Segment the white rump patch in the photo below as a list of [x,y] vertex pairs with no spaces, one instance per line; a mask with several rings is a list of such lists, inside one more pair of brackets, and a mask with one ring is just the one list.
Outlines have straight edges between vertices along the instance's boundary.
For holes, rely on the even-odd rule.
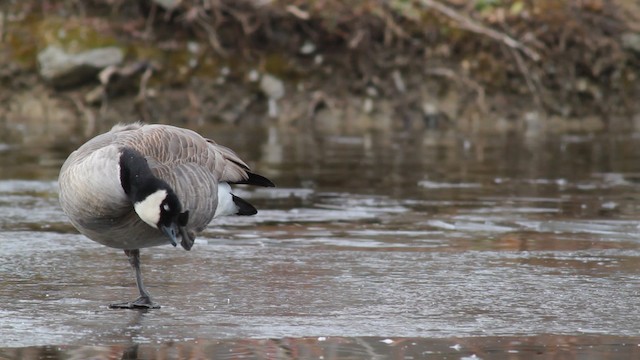
[[159,222],[161,213],[160,208],[161,203],[164,201],[167,195],[167,190],[159,190],[149,195],[142,201],[138,202],[134,204],[134,209],[138,215],[142,220],[153,228],[157,228],[157,223]]
[[214,216],[216,218],[221,216],[232,215],[237,214],[239,210],[237,205],[234,203],[230,185],[226,182],[222,182],[218,184],[218,202]]

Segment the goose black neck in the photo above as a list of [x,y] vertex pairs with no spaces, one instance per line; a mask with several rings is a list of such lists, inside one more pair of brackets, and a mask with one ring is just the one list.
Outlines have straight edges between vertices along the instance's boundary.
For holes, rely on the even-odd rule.
[[124,191],[132,202],[137,202],[145,199],[150,194],[160,189],[167,187],[166,183],[154,176],[144,156],[139,152],[131,148],[123,148],[120,157],[120,181]]

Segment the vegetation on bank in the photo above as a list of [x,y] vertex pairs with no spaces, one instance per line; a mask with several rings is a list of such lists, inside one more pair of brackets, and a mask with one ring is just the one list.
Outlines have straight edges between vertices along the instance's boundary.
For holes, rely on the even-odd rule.
[[[152,61],[164,70],[154,77],[160,86],[193,86],[193,78],[209,74],[217,80],[224,73],[236,74],[243,86],[253,91],[250,76],[252,69],[273,75],[299,90],[308,90],[303,97],[309,113],[321,105],[338,106],[345,94],[378,99],[394,99],[388,103],[398,117],[429,117],[431,113],[442,113],[449,118],[460,116],[463,106],[484,113],[514,113],[534,109],[546,114],[579,117],[588,114],[606,115],[637,112],[640,93],[640,4],[623,0],[306,0],[90,0],[50,0],[46,1],[9,1],[0,6],[3,16],[0,30],[6,53],[0,80],[4,86],[21,87],[21,80],[14,75],[34,72],[36,52],[50,42],[59,42],[68,47],[82,39],[91,46],[118,44],[126,49],[130,61]],[[447,95],[452,89],[459,93],[457,110],[452,113],[445,108],[431,110],[424,96]],[[205,47],[194,60],[185,52],[175,52],[193,46]],[[197,91],[198,96],[220,97],[221,93]],[[202,98],[187,102],[202,104],[209,100]],[[172,52],[171,57],[159,52]]]

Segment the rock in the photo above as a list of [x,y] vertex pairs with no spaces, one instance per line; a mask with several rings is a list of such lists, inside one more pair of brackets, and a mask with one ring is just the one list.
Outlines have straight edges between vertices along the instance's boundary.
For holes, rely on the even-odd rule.
[[180,0],[153,0],[153,2],[168,10],[176,8],[177,6],[181,4],[182,1]]
[[55,87],[69,87],[81,84],[92,80],[96,80],[96,76],[100,70],[112,65],[118,65],[124,60],[124,53],[119,47],[107,47],[89,50],[75,54],[69,54],[59,47],[55,46],[48,46],[37,55],[40,75],[52,85]]
[[257,70],[253,69],[248,73],[247,78],[250,82],[257,82],[260,78],[260,74]]
[[264,74],[261,79],[259,85],[260,89],[267,98],[268,108],[268,116],[272,118],[276,118],[279,112],[278,108],[277,101],[284,96],[285,90],[283,81],[272,75],[268,74]]
[[303,55],[309,55],[313,54],[316,50],[316,45],[312,42],[308,40],[306,40],[299,50],[299,53]]
[[630,32],[624,33],[621,38],[622,44],[622,45],[625,49],[633,51],[637,53],[638,54],[640,54],[640,33]]
[[394,84],[397,90],[401,93],[405,93],[407,89],[406,90],[406,85],[403,77],[399,70],[395,69],[392,73],[392,78],[394,82]]
[[260,90],[270,99],[277,100],[283,97],[285,93],[285,90],[283,81],[272,75],[268,74],[264,74],[261,79],[260,84]]

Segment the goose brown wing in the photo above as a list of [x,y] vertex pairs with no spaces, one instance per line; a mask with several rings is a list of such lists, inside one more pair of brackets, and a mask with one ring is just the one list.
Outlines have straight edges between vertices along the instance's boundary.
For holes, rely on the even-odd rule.
[[115,130],[116,142],[122,146],[134,148],[145,156],[154,175],[166,181],[174,190],[181,200],[184,209],[190,210],[190,218],[189,222],[197,231],[201,231],[212,219],[216,211],[218,192],[218,186],[219,182],[246,183],[252,179],[253,174],[249,172],[248,166],[231,150],[199,135],[191,130],[165,125],[139,125],[133,124]]
[[246,181],[249,177],[249,167],[231,150],[199,135],[195,132],[190,130],[166,125],[144,125],[137,127],[124,128],[118,140],[122,145],[131,147],[141,152],[150,162],[151,167],[158,166],[166,166],[170,168],[182,164],[190,164],[209,170],[216,182],[231,182],[235,183]]
[[221,182],[226,182],[237,183],[248,179],[250,174],[248,166],[230,149],[224,146],[220,145],[209,139],[205,139],[208,145],[209,158],[210,160],[209,167]]
[[206,168],[195,163],[177,163],[169,165],[155,162],[153,160],[149,160],[150,167],[154,175],[164,180],[171,186],[178,196],[180,200],[184,210],[189,210],[189,225],[197,232],[202,231],[206,226],[214,217],[217,204],[218,190],[218,183],[214,175]]

